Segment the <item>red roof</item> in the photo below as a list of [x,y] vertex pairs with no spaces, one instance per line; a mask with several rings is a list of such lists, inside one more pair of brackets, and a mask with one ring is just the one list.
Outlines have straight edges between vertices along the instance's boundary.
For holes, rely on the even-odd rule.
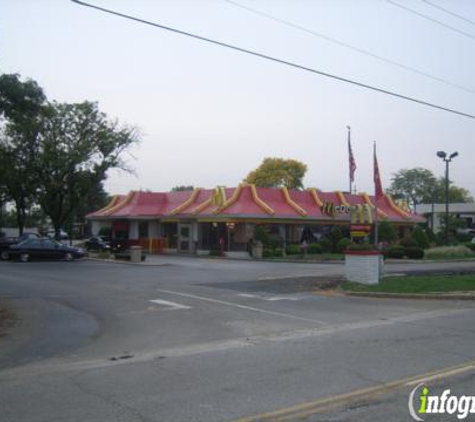
[[[244,184],[234,188],[196,189],[192,191],[164,192],[151,192],[133,191],[126,195],[116,195],[108,206],[88,215],[88,219],[141,218],[165,218],[169,217],[184,218],[217,218],[288,219],[306,221],[348,221],[350,217],[346,205],[374,205],[375,197],[362,194],[352,194],[337,192],[305,191],[258,187]],[[402,208],[394,203],[390,197],[385,196],[378,199],[378,217],[393,222],[415,223],[425,221],[422,217]],[[331,203],[335,210],[333,214],[323,209],[322,205]]]

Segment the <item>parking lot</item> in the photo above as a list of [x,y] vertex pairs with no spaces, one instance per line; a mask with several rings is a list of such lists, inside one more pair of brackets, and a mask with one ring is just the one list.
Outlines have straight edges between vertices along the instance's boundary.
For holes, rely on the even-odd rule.
[[[9,335],[0,339],[0,403],[10,420],[32,420],[39,407],[49,406],[43,420],[230,420],[276,409],[462,363],[473,358],[473,324],[474,308],[472,302],[400,300],[352,298],[319,290],[319,286],[341,277],[344,267],[339,263],[317,264],[259,262],[175,257],[159,257],[145,266],[106,263],[88,260],[72,262],[0,263],[1,274],[0,295],[17,313],[19,320]],[[387,268],[390,272],[413,271],[427,268],[399,264]],[[453,264],[463,269],[473,264]],[[32,405],[25,409],[25,399]]]

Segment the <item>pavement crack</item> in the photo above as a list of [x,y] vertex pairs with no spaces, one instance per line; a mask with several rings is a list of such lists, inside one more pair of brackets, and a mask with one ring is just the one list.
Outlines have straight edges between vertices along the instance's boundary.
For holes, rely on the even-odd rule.
[[119,408],[124,411],[126,411],[136,420],[142,422],[154,422],[154,419],[151,419],[145,416],[136,408],[121,401],[119,401],[107,395],[94,390],[91,388],[86,386],[84,382],[81,382],[79,378],[84,376],[93,371],[91,370],[89,371],[83,372],[73,376],[69,377],[72,384],[82,393],[89,396],[99,399],[105,403]]

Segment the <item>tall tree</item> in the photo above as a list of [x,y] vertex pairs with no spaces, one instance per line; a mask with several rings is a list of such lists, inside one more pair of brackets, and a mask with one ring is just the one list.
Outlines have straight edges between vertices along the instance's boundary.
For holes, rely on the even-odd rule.
[[275,158],[265,158],[259,167],[249,173],[244,180],[247,183],[251,183],[261,187],[285,187],[295,189],[303,189],[303,179],[307,170],[307,166],[303,163],[299,161],[291,159]]
[[388,192],[397,199],[404,199],[414,207],[417,204],[422,203],[428,194],[435,192],[437,180],[433,173],[429,170],[422,168],[416,168],[412,169],[403,169],[394,174],[391,180],[391,184]]
[[38,200],[45,212],[51,219],[56,236],[59,236],[60,229],[70,221],[76,208],[88,197],[107,176],[108,170],[115,168],[130,171],[122,157],[129,148],[139,140],[138,129],[128,126],[120,126],[117,121],[111,121],[104,113],[100,112],[96,103],[86,102],[75,104],[63,104],[54,102],[49,104],[43,119],[40,134],[40,149],[38,155],[38,164],[36,171],[40,184],[38,195]]
[[[391,195],[398,199],[403,199],[414,206],[420,203],[445,203],[445,177],[437,178],[430,170],[422,168],[415,168],[413,169],[403,169],[394,174],[391,180],[391,185],[388,191]],[[468,190],[457,186],[451,183],[449,190],[449,202],[473,202],[473,198]]]
[[190,191],[194,190],[194,186],[190,185],[177,185],[171,189],[172,192],[185,191]]
[[[449,180],[449,203],[461,203],[474,202],[474,198],[467,189],[455,185]],[[423,202],[430,203],[433,201],[435,203],[445,203],[445,177],[441,177],[437,180],[436,185],[432,195],[427,195]]]
[[42,113],[46,99],[42,89],[32,80],[21,81],[19,75],[13,74],[2,74],[0,80],[0,189],[4,194],[4,199],[14,202],[16,211],[17,223],[20,234],[22,234],[28,210],[34,202],[38,181],[32,170],[37,157],[38,149],[38,135]]

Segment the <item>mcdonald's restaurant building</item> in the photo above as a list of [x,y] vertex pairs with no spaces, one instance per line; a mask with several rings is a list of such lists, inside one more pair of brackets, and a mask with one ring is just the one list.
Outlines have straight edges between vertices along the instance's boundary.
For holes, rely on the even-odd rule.
[[249,256],[250,246],[254,240],[256,225],[266,225],[271,237],[284,246],[291,243],[312,242],[334,226],[351,227],[365,229],[373,224],[375,219],[385,220],[403,230],[426,219],[411,212],[408,208],[394,202],[390,196],[382,196],[377,199],[364,193],[350,194],[339,191],[323,192],[316,189],[294,190],[283,188],[263,188],[248,184],[241,184],[234,188],[217,187],[213,189],[198,188],[192,191],[164,192],[153,192],[131,191],[128,195],[116,195],[107,206],[86,216],[92,224],[92,231],[95,236],[102,227],[111,227],[113,238],[128,239],[129,244],[138,244],[151,253],[170,252],[197,254],[207,254],[217,251],[231,257]]

